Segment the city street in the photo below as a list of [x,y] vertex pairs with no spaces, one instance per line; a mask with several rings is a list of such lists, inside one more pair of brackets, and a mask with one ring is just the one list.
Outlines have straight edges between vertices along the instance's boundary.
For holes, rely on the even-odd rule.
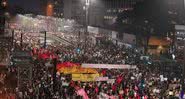
[[185,0],[107,0],[21,0],[0,0],[0,99],[185,99],[185,12]]

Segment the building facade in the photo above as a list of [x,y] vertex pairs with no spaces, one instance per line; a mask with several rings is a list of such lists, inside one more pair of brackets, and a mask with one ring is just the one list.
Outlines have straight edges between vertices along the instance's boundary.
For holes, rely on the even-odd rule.
[[61,18],[63,18],[63,14],[64,16],[63,12],[64,4],[63,5],[63,0],[54,0],[53,3],[53,9],[54,13],[53,11],[53,16]]
[[42,10],[41,15],[46,15],[46,11],[47,7],[46,9],[48,1],[49,0],[40,0],[39,5],[40,3],[41,8],[41,12]]
[[5,15],[7,3],[5,0],[0,0],[0,35],[3,35],[4,34],[5,24]]
[[64,7],[63,0],[41,0],[40,2],[41,8],[43,12],[44,13],[40,13],[43,15],[50,16],[58,17],[59,18],[63,18],[63,9]]
[[184,17],[185,5],[185,1],[183,0],[165,0],[164,4],[165,2],[167,4],[168,14],[169,18],[168,16],[169,23],[174,25],[177,24],[184,24],[185,22]]
[[79,23],[85,25],[85,7],[84,9],[85,5],[85,0],[63,0],[64,4],[64,18],[69,19],[73,19]]
[[185,0],[165,0],[166,3],[167,1],[168,15],[168,21],[170,26],[170,30],[168,34],[166,35],[171,38],[172,41],[170,50],[172,53],[176,53],[176,51],[182,51],[184,47],[183,48],[184,44],[185,26],[184,27],[185,21]]
[[[86,1],[88,0],[63,0],[64,4],[64,18],[69,19],[73,19],[82,24],[86,24],[86,11],[88,11],[88,25],[100,27],[105,27],[105,29],[107,25],[111,25],[115,23],[117,18],[118,14],[122,13],[125,11],[132,11],[134,6],[137,2],[144,1],[142,0],[89,0],[88,7],[90,8],[86,9]],[[123,21],[124,23],[124,20]]]

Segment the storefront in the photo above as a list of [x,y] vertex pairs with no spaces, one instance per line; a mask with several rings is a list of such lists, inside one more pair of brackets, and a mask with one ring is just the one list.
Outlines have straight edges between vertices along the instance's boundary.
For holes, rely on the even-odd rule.
[[168,41],[164,38],[155,37],[151,37],[149,41],[148,52],[150,54],[160,55],[161,54],[167,53],[168,50],[170,46],[170,42]]

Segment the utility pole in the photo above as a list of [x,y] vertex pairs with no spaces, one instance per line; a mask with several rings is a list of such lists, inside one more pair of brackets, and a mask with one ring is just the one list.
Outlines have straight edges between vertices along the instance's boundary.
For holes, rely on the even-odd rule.
[[14,48],[14,30],[12,30],[12,48]]
[[56,93],[57,89],[57,84],[56,77],[57,69],[56,71],[57,63],[57,58],[54,58],[53,61],[54,68],[53,73],[53,87],[54,95]]
[[86,11],[85,20],[86,18],[85,27],[85,52],[86,50],[87,45],[88,41],[87,43],[88,37],[88,27],[89,21],[88,23],[89,19],[89,7],[90,3],[89,0],[86,0],[85,5],[85,13]]
[[21,48],[23,48],[23,33],[21,31]]
[[46,42],[47,44],[46,39],[46,31],[44,31],[44,48],[46,48]]

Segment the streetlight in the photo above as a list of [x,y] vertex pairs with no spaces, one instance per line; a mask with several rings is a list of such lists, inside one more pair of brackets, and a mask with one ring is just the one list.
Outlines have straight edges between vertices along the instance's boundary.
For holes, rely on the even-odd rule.
[[85,27],[85,49],[86,51],[86,46],[88,34],[88,24],[89,12],[89,8],[90,4],[89,0],[86,0],[85,5],[86,6],[82,8],[85,9],[86,13],[86,17],[85,20],[86,18]]
[[88,24],[89,12],[89,8],[90,4],[89,0],[86,0],[85,9],[86,7],[86,32],[88,32],[87,28],[88,30]]
[[46,12],[47,16],[52,16],[53,14],[53,5],[52,4],[48,4],[47,7]]
[[1,3],[3,7],[6,7],[7,6],[7,2],[6,1],[2,1]]
[[89,5],[89,0],[86,0],[86,5],[90,6]]
[[48,7],[51,8],[54,6],[51,4],[49,4]]

